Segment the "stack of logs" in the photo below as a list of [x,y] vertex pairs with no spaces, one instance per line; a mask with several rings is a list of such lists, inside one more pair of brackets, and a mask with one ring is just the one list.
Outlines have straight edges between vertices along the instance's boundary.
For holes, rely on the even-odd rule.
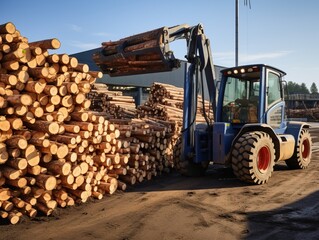
[[308,121],[319,121],[319,107],[315,108],[311,108],[297,109],[289,109],[287,110],[287,114],[288,118],[307,118]]
[[[139,116],[155,116],[160,119],[165,121],[169,120],[170,121],[182,122],[183,118],[183,110],[184,92],[183,88],[181,88],[168,84],[154,82],[150,90],[150,94],[147,102],[143,106],[139,107]],[[196,119],[196,123],[205,122],[205,118],[203,116],[203,111],[205,110],[210,118],[213,118],[212,110],[208,101],[204,100],[205,109],[203,109],[202,104],[202,97],[199,95],[197,100],[198,102]]]
[[[147,179],[162,173],[163,171],[168,172],[172,168],[179,166],[179,159],[181,152],[181,135],[183,116],[183,89],[172,85],[154,82],[151,87],[149,96],[147,101],[137,109],[136,116],[122,114],[128,111],[133,112],[133,98],[128,96],[122,96],[122,92],[110,91],[105,84],[94,84],[91,92],[86,96],[92,101],[91,108],[95,115],[103,116],[117,127],[121,131],[120,138],[123,144],[120,152],[127,155],[129,159],[127,175],[118,177],[133,185],[137,180],[142,181],[147,173]],[[196,122],[199,123],[206,121],[203,116],[202,100],[200,96],[198,98],[198,113],[196,117]],[[213,115],[208,102],[204,101],[206,114],[212,119]]]
[[95,83],[92,87],[91,91],[87,94],[87,98],[91,100],[91,105],[90,110],[97,112],[102,112],[104,116],[108,119],[112,118],[119,119],[123,119],[127,118],[130,119],[135,117],[136,113],[136,107],[134,98],[130,96],[123,96],[123,92],[119,91],[112,91],[108,90],[108,85],[100,83]]
[[102,116],[115,126],[121,133],[119,138],[122,142],[122,147],[119,152],[121,157],[128,157],[127,166],[122,166],[127,169],[114,176],[121,179],[127,183],[134,184],[160,174],[164,171],[167,172],[174,166],[172,154],[168,154],[172,152],[170,143],[172,128],[172,123],[154,118],[154,119],[149,118],[145,119],[140,118],[136,119],[136,106],[133,98],[129,96],[123,96],[121,92],[108,90],[108,87],[104,84],[95,83],[92,88],[91,92],[87,94],[87,98],[90,99],[92,103],[90,108],[93,113],[99,116]]
[[[150,90],[150,94],[148,100],[143,105],[138,107],[138,117],[149,117],[156,118],[164,122],[170,122],[172,131],[171,133],[171,137],[169,141],[170,148],[169,155],[168,153],[169,158],[174,160],[174,165],[178,170],[179,166],[179,161],[181,153],[181,136],[183,117],[183,105],[184,93],[183,89],[172,85],[154,82]],[[211,123],[214,119],[212,110],[208,101],[204,100],[204,104],[205,108],[203,109],[202,99],[201,96],[198,96],[198,102],[196,118],[196,123],[202,123],[206,121],[204,117],[204,110]]]
[[127,169],[127,174],[119,176],[119,179],[127,183],[134,184],[137,182],[141,182],[145,179],[150,180],[154,176],[160,175],[163,171],[168,172],[174,166],[171,158],[170,160],[168,153],[170,149],[169,141],[171,136],[171,127],[169,123],[165,122],[160,122],[155,119],[135,119],[118,120],[113,118],[109,120],[120,130],[121,134],[119,139],[123,142],[122,147],[119,152],[122,154],[127,154],[129,159]]
[[[148,101],[138,111],[138,119],[133,98],[125,96],[119,91],[110,91],[102,84],[94,84],[97,78],[101,78],[103,73],[90,71],[87,65],[78,63],[77,59],[66,54],[52,54],[47,50],[60,48],[60,43],[56,38],[35,42],[28,42],[28,39],[22,36],[12,23],[0,24],[0,199],[0,217],[15,225],[22,216],[35,217],[39,211],[46,216],[52,214],[55,208],[70,206],[76,203],[85,202],[91,197],[101,199],[104,194],[112,194],[118,189],[125,190],[127,183],[132,184],[151,178],[175,166],[174,154],[180,154],[173,148],[179,143],[182,118],[182,105],[183,97],[182,90],[169,85],[154,84]],[[93,83],[95,88],[91,91]]]
[[52,54],[47,50],[59,48],[60,42],[56,39],[51,39],[35,42],[28,42],[28,39],[22,36],[12,23],[0,24],[0,174],[0,216],[13,224],[17,223],[22,216],[34,217],[39,212],[49,216],[57,206],[64,207],[72,205],[78,202],[85,202],[90,197],[101,199],[106,192],[112,194],[117,188],[125,189],[126,184],[114,177],[129,161],[128,157],[120,156],[119,152],[122,148],[122,142],[119,138],[120,132],[113,124],[103,118],[87,111],[91,103],[85,96],[91,89],[91,85],[103,73],[89,71],[87,64],[79,64],[77,59],[66,54]]

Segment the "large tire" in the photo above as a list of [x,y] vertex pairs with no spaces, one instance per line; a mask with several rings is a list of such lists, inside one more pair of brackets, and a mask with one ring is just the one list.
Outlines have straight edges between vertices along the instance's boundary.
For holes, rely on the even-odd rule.
[[312,150],[312,140],[309,131],[306,129],[302,129],[298,140],[295,146],[294,154],[293,155],[290,159],[286,160],[286,163],[289,168],[294,169],[303,169],[307,168],[311,160]]
[[275,151],[273,142],[271,138],[266,132],[257,131],[245,133],[241,136],[233,146],[231,159],[232,163],[232,168],[234,173],[239,179],[250,183],[259,184],[263,184],[267,182],[271,176],[274,168],[275,160]]

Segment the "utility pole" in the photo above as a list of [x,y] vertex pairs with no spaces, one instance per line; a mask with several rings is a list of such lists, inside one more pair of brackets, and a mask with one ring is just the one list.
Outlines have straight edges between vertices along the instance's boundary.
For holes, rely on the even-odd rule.
[[239,10],[238,1],[240,0],[235,0],[235,65],[237,68],[238,64],[238,37],[239,39],[238,34],[238,29]]
[[[235,66],[238,66],[239,46],[239,27],[239,0],[235,0]],[[244,0],[244,5],[249,6],[249,9],[251,9],[251,5],[250,0]]]

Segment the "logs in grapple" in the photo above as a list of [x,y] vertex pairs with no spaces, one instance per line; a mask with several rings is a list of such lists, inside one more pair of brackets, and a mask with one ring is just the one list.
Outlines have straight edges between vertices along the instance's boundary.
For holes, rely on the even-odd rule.
[[165,71],[169,71],[180,66],[180,61],[175,58],[172,51],[171,52],[168,48],[167,42],[165,42],[165,36],[168,30],[165,27],[129,37],[112,42],[103,42],[100,50],[94,54],[93,58],[96,64],[101,68],[103,72],[108,74],[111,76],[118,76],[149,73]]

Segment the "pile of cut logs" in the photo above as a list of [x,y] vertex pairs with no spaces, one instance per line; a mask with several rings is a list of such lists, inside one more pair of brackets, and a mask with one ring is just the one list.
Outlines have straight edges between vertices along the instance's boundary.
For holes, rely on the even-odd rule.
[[136,118],[136,106],[133,98],[129,96],[123,96],[121,92],[108,90],[108,87],[104,84],[95,83],[92,88],[91,92],[87,94],[87,98],[91,100],[92,103],[90,108],[93,113],[97,115],[102,116],[115,126],[120,132],[119,138],[122,142],[122,147],[119,152],[120,157],[128,158],[127,165],[122,167],[128,169],[120,172],[122,173],[115,176],[127,183],[132,184],[143,181],[145,179],[151,179],[151,177],[160,174],[164,171],[167,172],[174,166],[170,143],[172,128],[172,123],[155,118]]
[[307,118],[308,121],[319,121],[319,107],[315,108],[311,108],[297,109],[289,109],[287,110],[287,114],[288,118]]
[[103,73],[89,71],[88,65],[78,63],[77,59],[66,54],[52,54],[47,50],[60,48],[60,42],[56,39],[50,39],[29,43],[27,38],[22,36],[12,23],[0,24],[0,178],[0,216],[13,224],[17,223],[22,216],[34,217],[39,212],[49,216],[57,206],[64,207],[72,205],[78,202],[85,202],[90,196],[99,199],[106,193],[112,194],[117,188],[125,189],[126,184],[114,177],[116,173],[122,170],[123,164],[129,159],[121,156],[117,153],[122,149],[122,142],[119,138],[120,132],[115,126],[104,118],[87,111],[92,102],[84,96],[91,90],[91,85]]
[[[114,91],[110,91],[105,84],[94,84],[91,92],[86,96],[92,101],[91,110],[97,115],[105,117],[109,122],[113,123],[120,132],[120,139],[123,144],[119,154],[126,154],[129,160],[127,168],[128,170],[126,175],[116,176],[127,183],[134,184],[137,179],[142,182],[147,173],[147,179],[162,173],[163,171],[168,172],[172,168],[179,166],[179,159],[181,152],[181,135],[183,116],[183,89],[172,85],[154,82],[151,87],[149,96],[147,101],[136,110],[133,98],[128,96],[123,96],[122,92]],[[204,122],[202,100],[199,95],[198,102],[199,102],[196,119],[197,123]],[[205,111],[212,121],[213,115],[208,102],[204,100]],[[132,114],[123,114],[128,112]]]
[[[168,84],[154,82],[150,90],[150,94],[147,102],[143,105],[139,107],[139,116],[155,116],[165,121],[173,121],[182,122],[183,118],[183,109],[184,89]],[[211,119],[213,119],[213,115],[212,110],[208,101],[204,100],[205,109],[203,110],[202,103],[202,99],[200,95],[198,97],[198,102],[196,120],[197,123],[204,122],[206,121],[203,115],[204,110]]]
[[105,118],[109,119],[113,118],[117,119],[134,118],[136,115],[136,107],[134,98],[130,96],[123,96],[123,92],[119,91],[112,91],[108,90],[108,85],[101,83],[95,83],[92,87],[91,91],[87,94],[87,98],[91,100],[91,105],[90,109],[98,114],[101,113]]
[[96,79],[102,77],[102,73],[90,71],[88,65],[78,63],[77,59],[66,54],[55,54],[48,51],[60,48],[60,41],[54,38],[30,43],[27,38],[22,36],[12,23],[0,24],[0,200],[0,217],[15,225],[24,216],[34,217],[38,214],[51,215],[57,207],[64,207],[87,201],[91,197],[100,199],[106,194],[113,194],[117,189],[126,190],[126,184],[134,184],[167,171],[175,166],[174,155],[179,156],[179,147],[182,118],[183,91],[173,86],[155,83],[152,87],[149,100],[138,109],[138,118],[133,97],[123,96],[122,92],[108,90],[104,84],[95,84]]
[[[183,89],[172,85],[154,82],[150,90],[150,94],[147,102],[143,105],[138,107],[138,117],[150,117],[158,119],[169,124],[172,131],[170,135],[169,144],[170,148],[168,156],[175,163],[173,164],[178,170],[179,166],[179,161],[181,153],[181,135],[183,116],[183,103],[184,93]],[[198,102],[196,119],[196,123],[200,123],[206,121],[203,115],[204,111],[205,111],[211,123],[213,120],[213,113],[211,108],[209,102],[205,100],[204,103],[205,109],[203,109],[202,99],[201,96],[198,96]]]

